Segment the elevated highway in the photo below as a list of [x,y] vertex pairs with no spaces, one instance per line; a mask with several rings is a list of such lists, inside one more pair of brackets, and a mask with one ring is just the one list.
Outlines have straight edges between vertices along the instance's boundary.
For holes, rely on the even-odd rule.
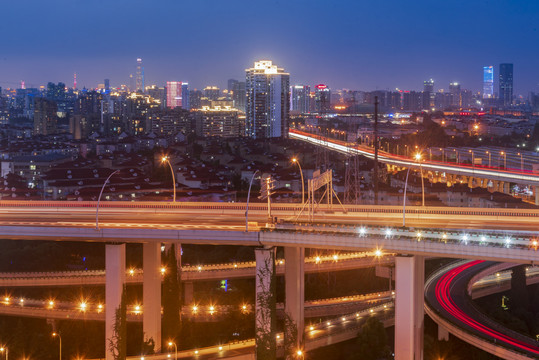
[[[528,185],[539,186],[539,174],[535,174],[529,171],[524,171],[513,169],[504,169],[493,167],[468,165],[428,160],[422,160],[421,165],[424,170],[459,175],[476,178],[485,178],[490,180]],[[347,143],[342,141],[291,129],[289,133],[290,138],[298,139],[319,146],[323,146],[331,150],[346,154],[355,154],[364,156],[371,159],[374,159],[374,149],[370,147]],[[407,168],[411,167],[418,168],[420,163],[410,158],[389,153],[383,151],[379,151],[378,160],[383,163],[390,165]]]

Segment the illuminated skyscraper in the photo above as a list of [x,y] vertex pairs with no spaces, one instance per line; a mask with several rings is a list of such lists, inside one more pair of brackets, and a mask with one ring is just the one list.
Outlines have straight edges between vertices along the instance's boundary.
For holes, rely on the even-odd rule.
[[291,87],[292,97],[291,106],[291,110],[300,113],[308,113],[310,109],[310,86],[304,85],[296,85]]
[[513,97],[513,64],[508,63],[500,64],[499,73],[499,97],[505,107],[511,105]]
[[144,92],[144,86],[145,88],[144,79],[144,69],[142,66],[142,59],[137,57],[136,81],[136,90],[137,92],[141,91]]
[[462,103],[461,88],[460,84],[456,82],[453,82],[449,84],[449,92],[452,96],[452,105],[460,108],[463,107]]
[[182,83],[177,81],[168,81],[167,83],[166,96],[167,106],[168,108],[172,108],[181,107],[182,105],[182,95],[181,97],[182,89]]
[[331,108],[330,101],[331,97],[331,93],[329,87],[323,84],[319,84],[315,86],[315,111],[319,113],[326,113],[330,112]]
[[272,64],[272,61],[264,60],[253,63],[255,67],[246,69],[246,135],[252,138],[259,139],[277,137],[286,137],[288,133],[288,129],[290,102],[289,74],[284,72],[284,69],[278,67]]
[[489,98],[493,98],[494,94],[493,90],[494,86],[494,71],[493,66],[486,66],[484,67],[483,68],[483,98],[485,99]]
[[189,84],[186,82],[182,82],[181,85],[181,95],[180,93],[181,99],[181,106],[183,109],[190,110],[190,103],[189,88]]
[[220,96],[220,90],[218,87],[214,86],[206,86],[208,87],[204,88],[204,97],[208,98],[210,100],[218,100]]

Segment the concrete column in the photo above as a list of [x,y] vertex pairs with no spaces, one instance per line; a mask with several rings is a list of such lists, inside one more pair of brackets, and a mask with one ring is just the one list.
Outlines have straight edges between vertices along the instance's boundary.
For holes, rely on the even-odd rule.
[[396,270],[396,281],[395,326],[395,360],[423,360],[423,336],[424,330],[423,321],[424,315],[423,311],[424,297],[423,293],[424,279],[424,257],[420,256],[398,256],[395,258]]
[[297,334],[291,334],[285,331],[285,341],[288,345],[288,337],[296,337],[296,343],[290,345],[295,347],[294,351],[302,348],[304,331],[304,272],[305,252],[305,248],[289,247],[284,247],[285,263],[285,312],[296,328]]
[[473,177],[469,177],[468,180],[468,187],[470,188],[474,188],[474,179]]
[[275,315],[275,308],[276,304],[275,295],[275,248],[255,248],[255,254],[256,262],[255,289],[256,293],[255,302],[255,353],[257,359],[276,359]]
[[439,325],[438,326],[438,341],[448,341],[449,339],[449,333],[446,329]]
[[106,330],[105,347],[106,351],[105,356],[106,360],[114,360],[114,356],[110,349],[109,341],[114,338],[114,326],[116,315],[116,310],[120,307],[122,295],[125,284],[125,276],[126,272],[125,261],[125,244],[106,244],[106,274],[105,297],[105,322]]
[[535,200],[535,205],[539,206],[539,186],[534,186]]
[[511,190],[510,189],[510,184],[509,182],[505,182],[503,188],[503,193],[506,194],[510,194]]
[[144,243],[143,246],[143,331],[144,341],[153,337],[156,352],[160,352],[161,346],[161,259],[160,243]]
[[191,304],[193,303],[194,295],[193,283],[192,281],[188,281],[183,283],[184,300],[184,304],[187,305]]

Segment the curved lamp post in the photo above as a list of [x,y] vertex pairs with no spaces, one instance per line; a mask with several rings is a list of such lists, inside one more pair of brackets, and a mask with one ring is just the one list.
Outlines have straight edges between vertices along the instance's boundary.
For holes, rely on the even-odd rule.
[[175,204],[176,200],[176,187],[174,171],[170,162],[168,156],[163,156],[161,160],[162,160],[162,163],[166,163],[168,164],[171,171],[173,183],[173,201]]
[[253,181],[256,175],[259,171],[260,170],[256,170],[253,174],[249,185],[248,195],[247,199],[245,216],[246,226],[245,232],[246,231],[247,233],[248,229],[248,218],[249,202],[251,189]]
[[5,345],[4,347],[0,347],[0,352],[4,352],[5,350],[6,355],[5,359],[8,360],[8,349]]
[[304,179],[301,166],[299,160],[296,158],[292,158],[292,162],[297,164],[299,168],[301,177],[302,187],[302,207],[304,203]]
[[52,335],[54,337],[58,337],[59,339],[59,360],[63,359],[62,358],[62,342],[60,334],[56,332],[53,332]]
[[[410,170],[410,166],[407,172],[403,197],[403,227],[405,227],[405,212],[406,200],[407,184]],[[422,206],[424,206],[424,186],[422,174],[421,163],[420,164],[421,156],[421,155],[422,154],[418,153],[415,155],[415,159],[419,162],[421,174],[422,186]]]
[[175,360],[177,360],[177,346],[175,342],[169,341],[168,344],[169,348],[170,347],[174,346],[175,350]]
[[98,199],[96,209],[96,230],[99,230],[98,219],[98,215],[100,200],[103,192],[106,185],[109,181],[112,176],[120,171],[121,170],[115,170],[114,172],[110,174],[104,183],[101,189]]

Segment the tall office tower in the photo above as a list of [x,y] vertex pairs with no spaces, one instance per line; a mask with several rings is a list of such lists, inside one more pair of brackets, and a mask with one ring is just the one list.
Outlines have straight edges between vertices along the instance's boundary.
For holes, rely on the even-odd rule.
[[452,96],[452,100],[451,104],[452,106],[461,108],[463,107],[462,102],[461,88],[460,84],[456,82],[453,82],[449,84],[449,92]]
[[49,100],[45,98],[34,98],[34,135],[48,135],[56,133],[57,129],[57,105],[55,101]]
[[429,79],[429,80],[424,81],[424,91],[427,92],[431,93],[434,92],[434,81],[433,79]]
[[435,99],[436,95],[434,91],[434,82],[433,78],[428,80],[424,81],[423,102],[423,109],[429,109],[434,107],[435,105]]
[[292,98],[291,103],[291,110],[300,113],[308,113],[310,109],[310,86],[304,85],[296,85],[291,87]]
[[246,94],[245,87],[246,83],[233,79],[228,79],[228,90],[232,95],[233,107],[242,111],[245,111],[245,102]]
[[110,89],[110,80],[108,79],[104,79],[104,88],[107,93]]
[[220,96],[220,90],[218,87],[214,86],[208,86],[203,90],[204,92],[204,97],[205,97],[210,100],[218,100]]
[[169,81],[167,82],[166,93],[167,94],[166,99],[167,107],[172,109],[177,107],[181,107],[182,105],[182,83],[177,81]]
[[183,109],[190,110],[190,101],[189,84],[186,82],[182,82],[181,85],[181,106]]
[[142,66],[142,60],[141,58],[137,58],[136,78],[136,90],[137,92],[141,91],[144,92],[144,70]]
[[328,86],[323,84],[319,84],[315,86],[315,111],[318,113],[326,113],[330,112],[331,107],[330,103],[331,99],[331,94],[330,90]]
[[254,67],[246,69],[246,135],[255,139],[260,139],[278,137],[287,137],[288,133],[289,111],[290,103],[289,74],[284,72],[284,68],[279,68],[268,60],[254,62]]
[[487,66],[483,67],[483,97],[484,99],[493,98],[494,94],[493,90],[494,88],[494,70],[493,66]]
[[508,106],[511,105],[513,97],[513,64],[508,63],[500,64],[499,71],[499,96],[504,106]]

